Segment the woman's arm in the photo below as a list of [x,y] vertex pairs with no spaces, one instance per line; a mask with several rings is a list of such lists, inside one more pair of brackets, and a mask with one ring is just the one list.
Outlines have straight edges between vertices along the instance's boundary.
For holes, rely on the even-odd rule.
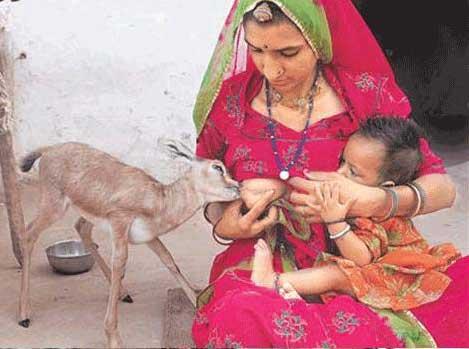
[[[291,179],[289,183],[294,189],[290,196],[290,200],[295,206],[296,211],[306,217],[309,222],[321,222],[318,211],[313,208],[317,201],[315,192],[315,188],[325,182],[337,183],[340,188],[341,199],[346,200],[350,199],[355,200],[348,214],[348,217],[374,217],[378,218],[386,216],[390,209],[390,201],[386,193],[382,188],[376,187],[370,187],[356,183],[337,173],[333,172],[328,173],[324,172],[307,172],[305,174],[308,179],[296,178]],[[424,204],[419,214],[424,214],[450,207],[454,203],[455,197],[455,186],[447,174],[429,174],[419,177],[416,181],[421,187],[425,193]],[[393,188],[397,193],[399,200],[398,209],[395,215],[404,216],[409,216],[414,212],[416,205],[416,200],[414,192],[408,186],[400,186]]]

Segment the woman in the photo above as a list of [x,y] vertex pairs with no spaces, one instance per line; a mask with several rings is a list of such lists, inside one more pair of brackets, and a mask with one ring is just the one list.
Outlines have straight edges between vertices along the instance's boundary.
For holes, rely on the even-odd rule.
[[[199,156],[222,159],[233,176],[240,181],[256,178],[281,178],[295,189],[289,198],[295,206],[291,215],[299,214],[310,223],[319,222],[315,207],[315,186],[323,180],[338,183],[343,200],[355,200],[349,215],[381,218],[414,213],[416,202],[414,191],[404,185],[391,192],[357,184],[340,175],[330,173],[338,168],[340,155],[349,135],[355,131],[362,120],[380,114],[407,117],[410,111],[408,100],[395,83],[393,73],[369,30],[349,0],[277,0],[270,2],[239,0],[233,6],[204,80],[195,109],[195,121],[199,134],[197,152]],[[257,237],[272,229],[278,217],[278,211],[272,207],[265,216],[261,216],[272,200],[272,193],[268,192],[245,214],[240,200],[224,206],[209,207],[208,214],[217,235],[234,240],[231,246],[215,258],[210,277],[211,286],[202,295],[192,334],[197,346],[245,347],[296,346],[300,347],[423,346],[439,345],[448,346],[469,343],[466,330],[455,336],[455,330],[463,328],[466,315],[461,307],[468,305],[458,295],[463,295],[462,280],[465,258],[449,268],[448,274],[454,281],[440,301],[419,308],[412,314],[392,314],[371,309],[347,296],[340,296],[325,304],[287,301],[274,292],[254,285],[250,280],[250,263]],[[312,224],[307,231],[299,229],[300,233],[279,229],[275,245],[274,266],[277,272],[293,267],[287,261],[293,260],[295,269],[310,268],[321,252],[328,249],[322,224]],[[432,153],[423,139],[420,146],[425,159],[416,182],[425,198],[425,203],[418,213],[426,213],[450,206],[454,199],[454,187],[446,175],[441,161]],[[443,328],[440,316],[450,314]]]

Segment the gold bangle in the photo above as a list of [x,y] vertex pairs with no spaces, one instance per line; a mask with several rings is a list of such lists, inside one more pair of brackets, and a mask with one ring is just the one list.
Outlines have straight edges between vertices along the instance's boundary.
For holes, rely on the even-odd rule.
[[216,228],[221,220],[221,219],[213,226],[212,231],[212,236],[216,243],[223,246],[229,246],[233,244],[234,240],[232,239],[222,239],[226,241],[223,241],[221,240],[222,238],[218,236],[216,232]]

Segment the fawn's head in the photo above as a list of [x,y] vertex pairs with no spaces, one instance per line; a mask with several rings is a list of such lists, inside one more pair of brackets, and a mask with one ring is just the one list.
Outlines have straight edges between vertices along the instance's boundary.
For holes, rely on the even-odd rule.
[[195,157],[193,151],[179,141],[167,139],[160,139],[159,144],[162,149],[167,155],[176,160],[181,160],[187,163],[191,166],[190,175],[193,181],[195,189],[205,202],[203,203],[232,201],[239,198],[239,183],[232,179],[225,166],[221,161],[198,158]]

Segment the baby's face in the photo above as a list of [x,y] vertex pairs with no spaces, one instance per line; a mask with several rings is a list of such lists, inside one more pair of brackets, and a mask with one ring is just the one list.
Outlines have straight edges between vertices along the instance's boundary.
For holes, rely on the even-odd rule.
[[339,169],[337,172],[356,182],[370,186],[380,186],[380,170],[383,165],[383,160],[385,152],[385,146],[381,143],[374,140],[368,139],[359,135],[352,135],[346,145],[343,152],[341,164]]

